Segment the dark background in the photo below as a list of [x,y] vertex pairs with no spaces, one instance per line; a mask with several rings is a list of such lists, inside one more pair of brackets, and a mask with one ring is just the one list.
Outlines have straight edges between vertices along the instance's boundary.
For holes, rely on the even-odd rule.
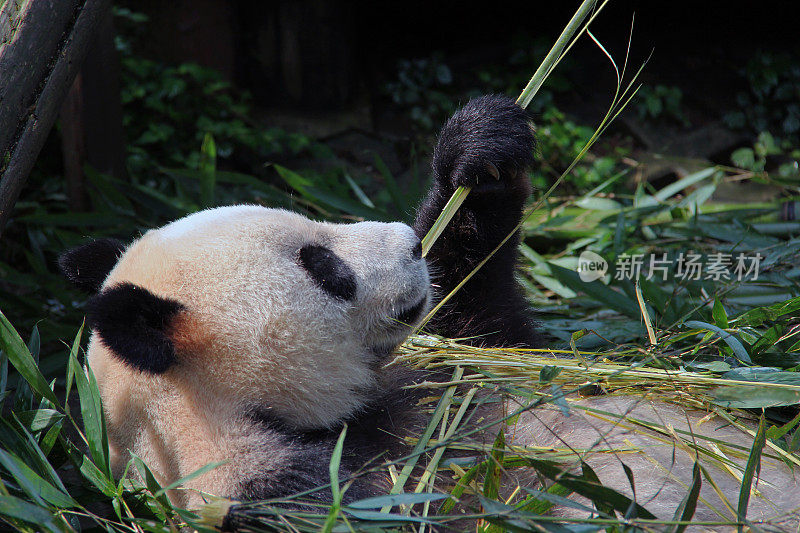
[[[218,69],[271,105],[294,105],[323,108],[346,104],[394,73],[396,59],[425,56],[437,50],[468,64],[505,57],[515,38],[556,37],[572,15],[579,2],[431,2],[416,0],[401,2],[362,2],[307,0],[262,1],[182,0],[167,4],[154,1],[138,2],[130,7],[149,15],[149,53],[176,61],[194,60]],[[755,49],[787,51],[798,47],[797,10],[795,1],[750,2],[663,2],[619,0],[610,2],[593,25],[593,32],[618,60],[624,55],[632,20],[636,17],[631,48],[633,59],[640,60],[654,52],[645,72],[645,79],[710,88],[722,96],[737,89],[726,85],[727,74],[742,66]],[[586,39],[574,52],[589,72],[600,62],[602,72],[611,73],[603,61],[583,61],[583,54],[600,54]]]

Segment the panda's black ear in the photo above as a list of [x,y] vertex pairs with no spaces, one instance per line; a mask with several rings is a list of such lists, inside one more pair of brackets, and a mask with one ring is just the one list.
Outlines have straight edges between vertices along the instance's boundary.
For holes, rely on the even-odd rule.
[[92,241],[64,252],[58,259],[58,264],[61,271],[71,282],[79,288],[89,293],[94,293],[98,292],[103,283],[125,249],[125,245],[116,239],[106,238]]
[[100,336],[103,343],[128,365],[139,370],[155,373],[162,373],[172,365],[175,359],[175,348],[170,336],[170,330],[174,318],[185,307],[177,301],[155,295],[146,289],[130,283],[125,283],[107,289],[91,298],[88,303],[87,316],[89,324]]

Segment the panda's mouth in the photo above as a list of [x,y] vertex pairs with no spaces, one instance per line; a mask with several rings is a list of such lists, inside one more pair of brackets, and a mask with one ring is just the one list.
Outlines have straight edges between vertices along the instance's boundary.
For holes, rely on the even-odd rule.
[[429,296],[426,290],[414,303],[403,308],[398,312],[387,315],[381,322],[381,331],[379,335],[383,340],[371,346],[371,350],[377,362],[381,362],[390,357],[399,344],[408,336],[413,326],[418,322],[422,315],[427,309]]
[[412,327],[420,317],[426,307],[428,296],[426,292],[417,302],[401,311],[395,315],[391,317],[393,325],[401,327]]

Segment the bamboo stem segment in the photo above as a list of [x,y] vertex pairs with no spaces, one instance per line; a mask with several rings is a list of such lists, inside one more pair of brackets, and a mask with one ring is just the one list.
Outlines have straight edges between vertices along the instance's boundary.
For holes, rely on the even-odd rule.
[[[565,28],[520,95],[516,103],[525,109],[541,87],[560,60],[582,23],[595,6],[597,0],[584,0]],[[430,249],[444,230],[458,209],[463,203],[471,189],[467,187],[461,186],[456,189],[429,231],[422,240],[422,257],[426,256]]]

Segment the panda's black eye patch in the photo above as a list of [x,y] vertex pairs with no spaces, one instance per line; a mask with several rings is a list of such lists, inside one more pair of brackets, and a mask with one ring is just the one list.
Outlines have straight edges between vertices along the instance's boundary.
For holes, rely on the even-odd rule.
[[355,299],[357,286],[355,273],[344,261],[329,249],[324,246],[309,244],[299,250],[299,263],[306,270],[317,285],[332,296],[347,301]]

